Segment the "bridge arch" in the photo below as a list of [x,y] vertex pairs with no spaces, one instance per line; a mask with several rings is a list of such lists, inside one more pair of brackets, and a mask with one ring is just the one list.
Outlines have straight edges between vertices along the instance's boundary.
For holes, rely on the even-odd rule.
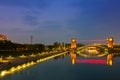
[[[88,41],[93,42],[103,42],[104,41],[105,42],[106,41],[106,44],[108,48],[113,48],[114,44],[114,38],[113,37],[109,37],[107,38],[106,39],[106,40],[79,40],[82,42]],[[72,38],[71,41],[71,49],[76,49],[77,45],[77,42],[76,38]]]
[[[84,57],[91,57],[91,56],[87,55],[84,53],[86,48],[93,46],[92,47],[96,47],[102,50],[104,50],[102,52],[97,55],[99,57],[107,55],[109,52],[108,48],[106,46],[102,46],[103,45],[95,46],[95,45],[85,45],[85,46],[79,47],[76,49],[76,52],[79,55]],[[93,56],[92,57],[93,57]]]

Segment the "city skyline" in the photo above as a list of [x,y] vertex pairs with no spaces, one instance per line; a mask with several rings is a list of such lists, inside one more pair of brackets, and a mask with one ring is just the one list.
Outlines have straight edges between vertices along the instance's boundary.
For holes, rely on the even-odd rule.
[[56,41],[63,42],[70,42],[71,38],[75,37],[75,38],[84,40],[94,40],[105,39],[108,37],[114,37],[116,43],[120,43],[120,31],[119,33],[120,27],[120,22],[119,24],[120,18],[120,9],[119,11],[120,5],[119,6],[120,1],[119,0],[113,1],[115,0],[18,0],[0,0],[0,12],[1,10],[0,17],[0,34],[7,34],[9,39],[14,42],[23,43],[30,43],[31,40],[30,37],[33,36],[33,43],[51,44]]

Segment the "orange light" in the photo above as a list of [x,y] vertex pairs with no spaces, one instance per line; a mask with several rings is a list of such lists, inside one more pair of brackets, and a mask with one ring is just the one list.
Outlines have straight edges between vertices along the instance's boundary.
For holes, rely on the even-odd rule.
[[111,59],[109,62],[110,67],[111,65],[112,67],[113,62]]
[[112,41],[114,39],[110,38],[109,41]]
[[75,64],[75,59],[72,59],[72,64]]
[[75,40],[76,39],[71,40],[74,42]]

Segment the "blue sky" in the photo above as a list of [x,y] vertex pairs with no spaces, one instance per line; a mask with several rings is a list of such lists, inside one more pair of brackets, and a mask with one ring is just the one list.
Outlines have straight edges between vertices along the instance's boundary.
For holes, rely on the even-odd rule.
[[33,43],[51,44],[56,41],[63,42],[70,42],[71,37],[76,37],[78,40],[83,39],[81,40],[86,40],[91,39],[89,40],[100,39],[106,39],[106,37],[114,37],[116,43],[120,42],[120,4],[119,6],[120,2],[119,0],[0,0],[0,33],[4,33],[8,35],[8,37],[11,41],[21,43],[30,43],[30,37],[32,34],[33,38]]

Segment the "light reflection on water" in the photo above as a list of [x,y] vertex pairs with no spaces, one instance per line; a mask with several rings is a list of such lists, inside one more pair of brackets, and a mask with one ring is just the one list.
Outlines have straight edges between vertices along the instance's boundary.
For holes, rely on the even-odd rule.
[[114,60],[112,56],[112,58],[107,56],[98,58],[93,57],[95,58],[89,57],[91,58],[85,58],[80,56],[74,55],[74,59],[76,57],[77,60],[106,60],[106,61],[110,59],[111,60],[113,60],[113,65],[111,66],[107,64],[99,64],[99,63],[97,64],[84,62],[82,63],[77,63],[71,64],[72,60],[71,55],[69,55],[65,56],[57,57],[51,60],[46,61],[42,63],[39,63],[31,67],[29,67],[27,68],[12,74],[0,79],[1,80],[120,80],[119,73],[120,75],[120,63],[119,65],[120,61],[120,58],[118,57],[114,57]]
[[[110,66],[114,65],[113,64],[113,57],[114,59],[113,54],[108,54],[106,57],[106,59],[98,59],[100,58],[96,56],[95,58],[95,56],[91,57],[93,56],[88,57],[85,59],[79,59],[75,56],[78,54],[74,53],[70,53],[71,60],[71,64],[80,63],[87,63],[98,64],[96,63],[101,64],[106,64]],[[89,58],[92,57],[92,59]],[[98,54],[98,56],[99,56],[99,55]]]

